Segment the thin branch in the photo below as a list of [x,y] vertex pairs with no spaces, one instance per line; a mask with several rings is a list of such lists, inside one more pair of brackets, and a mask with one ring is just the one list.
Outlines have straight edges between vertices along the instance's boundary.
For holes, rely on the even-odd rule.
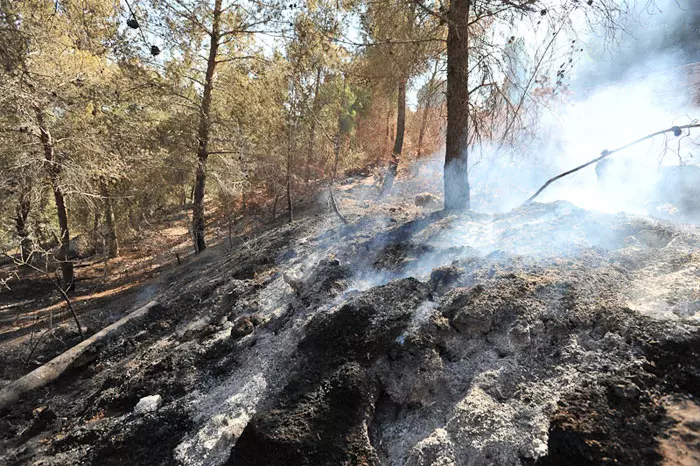
[[264,62],[268,64],[267,60],[262,59],[260,57],[253,55],[249,55],[251,56],[242,56],[232,57],[224,59],[216,60],[217,64],[230,62],[233,61],[252,59],[260,59]]
[[455,25],[450,19],[443,15],[439,13],[424,5],[421,0],[413,0],[414,4],[426,13],[440,20],[441,21],[451,25]]
[[634,145],[662,134],[672,132],[679,136],[679,132],[684,129],[699,128],[700,124],[696,123],[680,126],[676,126],[653,133],[638,139],[618,148],[611,150],[606,150],[602,151],[600,156],[574,168],[558,175],[550,179],[521,205],[526,205],[530,203],[536,198],[552,183],[566,176],[576,172],[584,168],[600,161],[616,153],[624,150]]
[[59,292],[65,301],[76,324],[81,341],[85,339],[85,337],[79,320],[77,314],[72,305],[72,303],[66,292],[50,274],[45,270],[43,270],[35,266],[26,260],[18,260],[4,251],[3,254],[13,262],[17,266],[26,266],[39,273],[45,275]]

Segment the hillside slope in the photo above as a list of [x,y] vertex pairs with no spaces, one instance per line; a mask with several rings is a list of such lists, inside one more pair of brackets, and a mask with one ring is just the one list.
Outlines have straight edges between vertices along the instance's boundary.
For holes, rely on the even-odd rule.
[[263,233],[231,251],[214,247],[195,261],[167,273],[151,286],[157,305],[149,314],[98,348],[54,383],[30,393],[2,413],[0,424],[0,463],[9,464],[355,465],[697,464],[699,457],[700,333],[700,229],[643,218],[587,212],[567,203],[537,204],[499,215],[423,213],[403,200],[368,204],[368,190],[359,183],[340,187],[340,205],[353,221],[341,226],[331,214],[309,217]]

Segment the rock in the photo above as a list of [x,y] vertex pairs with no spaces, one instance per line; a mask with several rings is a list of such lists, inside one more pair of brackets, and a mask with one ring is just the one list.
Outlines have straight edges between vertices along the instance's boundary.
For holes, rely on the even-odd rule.
[[155,412],[162,404],[162,397],[159,395],[152,395],[140,399],[136,405],[134,409],[134,414],[138,415],[142,415],[148,413]]
[[415,196],[415,205],[419,207],[430,209],[435,208],[439,208],[441,204],[440,199],[436,196],[428,192],[424,192],[419,194]]

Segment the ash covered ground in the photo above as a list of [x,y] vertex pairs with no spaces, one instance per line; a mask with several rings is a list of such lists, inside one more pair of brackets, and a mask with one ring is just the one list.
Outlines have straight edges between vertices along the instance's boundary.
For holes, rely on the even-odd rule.
[[359,178],[339,185],[336,198],[351,224],[342,226],[329,210],[259,234],[231,250],[224,246],[209,249],[198,260],[174,269],[148,285],[148,297],[158,303],[144,318],[130,323],[51,384],[33,391],[2,411],[0,423],[0,463],[50,465],[84,464],[281,465],[622,465],[700,464],[700,227],[624,214],[604,214],[583,210],[567,202],[537,203],[500,214],[442,215],[438,205],[416,208],[412,197],[426,187],[399,183],[396,196],[378,202],[371,178]]

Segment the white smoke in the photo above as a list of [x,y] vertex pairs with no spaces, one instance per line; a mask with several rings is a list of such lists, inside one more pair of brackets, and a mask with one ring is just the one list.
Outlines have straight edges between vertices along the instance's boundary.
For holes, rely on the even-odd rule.
[[[697,103],[700,68],[689,62],[699,57],[694,47],[681,42],[690,29],[698,36],[697,27],[687,16],[697,2],[687,0],[678,3],[669,1],[657,2],[653,8],[638,8],[625,17],[622,25],[625,29],[614,43],[609,43],[595,28],[579,36],[577,41],[585,52],[572,69],[565,91],[553,96],[541,110],[534,138],[524,138],[513,148],[481,146],[473,149],[470,155],[470,177],[472,188],[472,207],[476,210],[491,212],[506,211],[518,206],[551,177],[582,164],[600,155],[602,150],[612,150],[653,132],[694,122],[700,115]],[[670,134],[654,138],[615,155],[605,183],[599,182],[593,165],[555,182],[537,200],[543,202],[566,200],[586,209],[607,212],[649,213],[649,202],[663,166],[696,164],[700,131],[696,130],[677,138]]]

